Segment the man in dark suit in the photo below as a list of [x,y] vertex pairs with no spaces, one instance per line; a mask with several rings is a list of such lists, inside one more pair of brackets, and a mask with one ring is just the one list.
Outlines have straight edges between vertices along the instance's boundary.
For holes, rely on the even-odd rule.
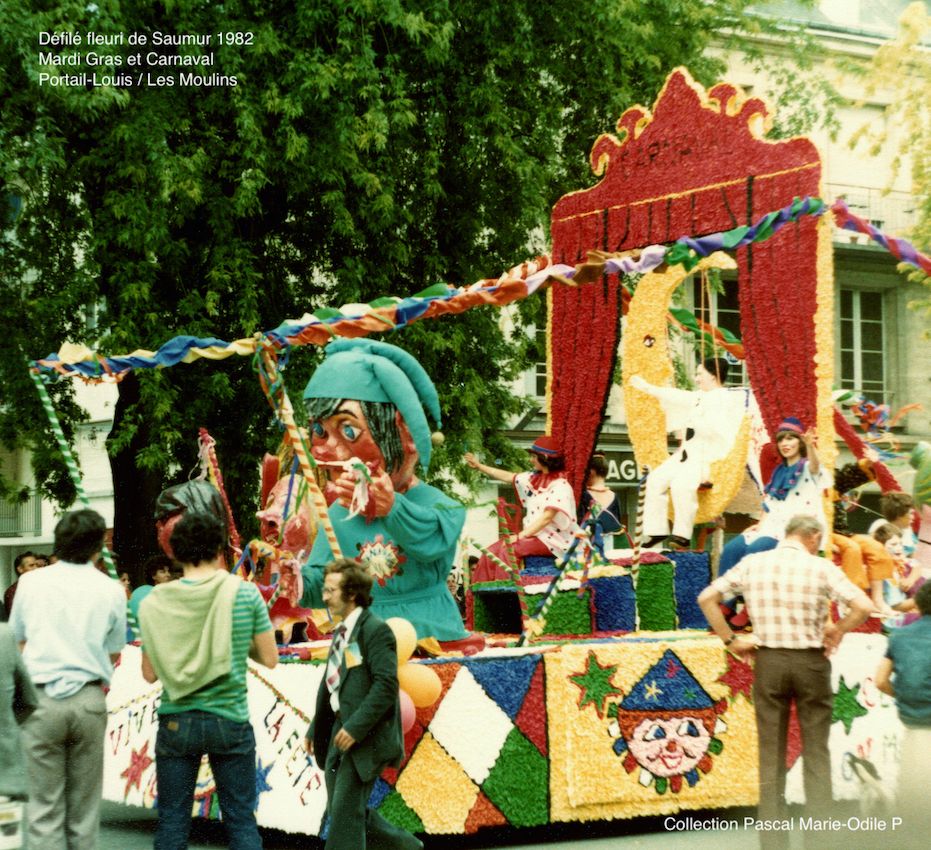
[[315,713],[305,741],[308,750],[324,768],[328,799],[329,831],[324,850],[365,850],[367,838],[376,846],[404,850],[419,850],[424,846],[416,837],[386,821],[379,813],[366,807],[375,781],[386,766],[399,766],[404,753],[398,692],[396,641],[392,630],[369,610],[373,580],[363,565],[344,558],[328,563],[324,572],[323,598],[333,619],[342,620],[336,628],[323,680],[317,694]]

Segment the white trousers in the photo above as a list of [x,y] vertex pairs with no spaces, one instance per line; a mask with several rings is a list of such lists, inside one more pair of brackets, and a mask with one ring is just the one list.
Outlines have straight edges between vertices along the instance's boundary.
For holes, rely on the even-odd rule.
[[703,465],[691,455],[686,444],[686,460],[682,459],[682,448],[646,476],[643,525],[645,537],[669,535],[668,500],[671,495],[674,514],[672,534],[685,539],[691,539],[698,507],[698,487],[702,483]]

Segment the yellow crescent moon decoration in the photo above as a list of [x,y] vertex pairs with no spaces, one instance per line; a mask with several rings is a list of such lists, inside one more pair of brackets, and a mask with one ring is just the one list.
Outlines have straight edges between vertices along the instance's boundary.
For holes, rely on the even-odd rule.
[[[713,268],[731,270],[736,268],[735,259],[723,252],[716,252],[703,260],[690,273],[678,265],[661,272],[648,273],[640,280],[630,304],[622,339],[622,370],[625,409],[629,434],[638,466],[654,469],[669,457],[666,436],[665,415],[658,400],[629,385],[632,375],[639,375],[654,386],[672,385],[673,369],[669,354],[668,323],[667,313],[673,292],[685,280],[697,271]],[[699,493],[699,506],[696,523],[708,522],[720,514],[736,494],[743,478],[750,434],[750,417],[745,415],[733,446],[727,455],[710,466],[714,487]]]

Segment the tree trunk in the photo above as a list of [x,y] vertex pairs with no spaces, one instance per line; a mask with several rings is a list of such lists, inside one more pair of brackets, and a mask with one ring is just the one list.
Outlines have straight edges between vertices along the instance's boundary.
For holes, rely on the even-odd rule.
[[[153,516],[155,502],[162,487],[162,479],[158,473],[137,468],[135,460],[138,453],[149,441],[149,429],[144,421],[129,444],[116,454],[109,454],[114,493],[114,516],[113,547],[118,557],[118,571],[128,571],[134,588],[145,582],[143,567],[147,558],[159,553]],[[131,372],[119,384],[113,424],[108,441],[117,433],[128,412],[140,400],[139,379]]]

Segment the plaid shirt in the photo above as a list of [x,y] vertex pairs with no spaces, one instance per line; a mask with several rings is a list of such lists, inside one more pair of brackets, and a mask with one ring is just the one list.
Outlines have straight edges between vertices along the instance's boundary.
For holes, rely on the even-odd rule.
[[712,587],[726,598],[743,595],[754,631],[763,646],[773,648],[804,649],[821,647],[830,599],[848,603],[861,592],[832,562],[808,553],[800,543],[788,538],[774,550],[747,556],[733,568],[712,583]]

